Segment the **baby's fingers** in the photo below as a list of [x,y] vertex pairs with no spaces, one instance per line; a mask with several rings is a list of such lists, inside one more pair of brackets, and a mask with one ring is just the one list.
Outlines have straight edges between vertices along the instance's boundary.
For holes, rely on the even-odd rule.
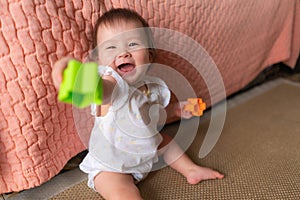
[[56,89],[59,89],[61,83],[63,78],[63,72],[64,70],[67,66],[69,60],[73,58],[69,57],[66,57],[64,58],[63,58],[57,61],[54,65],[52,71],[52,78],[54,85]]
[[194,116],[192,114],[190,111],[182,110],[181,115],[182,118],[187,119],[189,119]]

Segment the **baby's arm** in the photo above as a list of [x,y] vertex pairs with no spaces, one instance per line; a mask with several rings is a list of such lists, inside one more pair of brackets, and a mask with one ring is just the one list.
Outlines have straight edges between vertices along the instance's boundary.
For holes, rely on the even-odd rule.
[[103,95],[102,104],[103,105],[109,104],[111,102],[111,98],[114,88],[116,85],[116,80],[111,76],[102,76],[103,91]]

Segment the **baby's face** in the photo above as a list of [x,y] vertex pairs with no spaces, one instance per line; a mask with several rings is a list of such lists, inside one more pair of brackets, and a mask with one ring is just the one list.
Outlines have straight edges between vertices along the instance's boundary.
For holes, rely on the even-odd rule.
[[98,53],[99,63],[102,65],[107,65],[113,68],[128,84],[133,85],[137,83],[143,79],[146,73],[150,63],[150,56],[148,48],[148,44],[146,35],[141,23],[130,21],[124,22],[126,21],[118,23],[118,26],[99,26],[99,30],[97,35],[98,47]]

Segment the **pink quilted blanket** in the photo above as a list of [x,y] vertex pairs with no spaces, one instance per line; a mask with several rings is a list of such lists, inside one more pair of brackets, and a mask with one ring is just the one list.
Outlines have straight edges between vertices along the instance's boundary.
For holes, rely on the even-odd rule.
[[[104,1],[94,0],[89,1],[77,0],[47,0],[27,1],[16,0],[12,1],[0,1],[0,67],[0,193],[23,190],[37,186],[49,180],[59,172],[70,158],[86,148],[77,135],[71,107],[57,102],[57,94],[50,77],[52,66],[57,59],[69,54],[81,60],[88,54],[91,44],[91,34],[94,22],[101,13],[113,7],[126,7],[134,9],[149,21],[150,25],[155,27],[172,29],[188,36],[203,46],[213,59],[223,80],[227,95],[234,93],[243,87],[266,67],[278,62],[284,62],[293,68],[299,54],[300,16],[299,0],[266,0],[262,1],[254,0],[242,1],[238,0],[220,1],[200,0],[196,1],[158,0],[108,0]],[[185,76],[194,89],[197,95],[202,97],[210,106],[225,97],[217,93],[210,94],[205,82],[201,76],[187,60],[164,51],[158,58],[158,62],[170,66]],[[211,95],[216,95],[215,101],[211,101]]]

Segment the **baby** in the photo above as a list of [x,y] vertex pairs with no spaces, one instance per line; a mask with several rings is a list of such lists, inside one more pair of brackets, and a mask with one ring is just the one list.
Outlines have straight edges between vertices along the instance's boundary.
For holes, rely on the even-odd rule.
[[[97,48],[97,60],[99,64],[99,74],[102,78],[103,90],[103,101],[101,107],[101,116],[96,116],[89,144],[89,152],[80,165],[80,169],[89,175],[88,185],[99,193],[106,199],[143,199],[135,183],[144,179],[151,170],[154,163],[158,162],[158,156],[163,155],[164,161],[170,166],[184,176],[189,184],[196,184],[203,180],[221,178],[225,177],[218,172],[195,164],[169,136],[159,132],[158,128],[161,110],[166,109],[167,121],[171,118],[191,118],[191,113],[182,114],[182,107],[179,103],[169,104],[170,98],[170,92],[167,86],[161,79],[147,75],[148,70],[155,57],[152,35],[147,22],[136,12],[128,9],[112,9],[101,16],[98,20],[95,27],[94,44]],[[62,73],[71,58],[64,58],[55,63],[52,74],[54,84],[58,89],[62,80]]]

